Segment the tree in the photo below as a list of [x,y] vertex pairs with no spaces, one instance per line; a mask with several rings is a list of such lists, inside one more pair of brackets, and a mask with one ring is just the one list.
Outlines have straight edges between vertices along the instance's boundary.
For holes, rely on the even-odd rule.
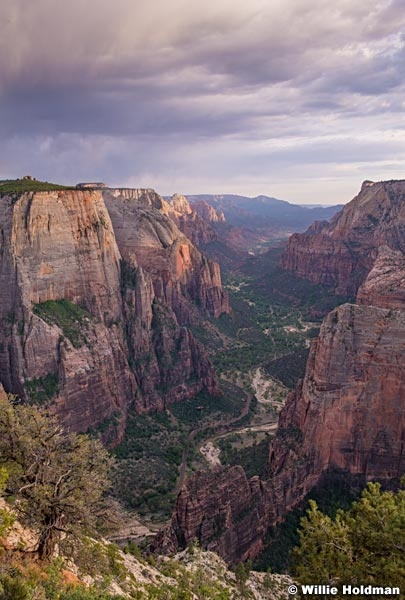
[[311,584],[315,582],[325,584],[343,583],[356,585],[360,584],[382,586],[388,585],[405,589],[405,564],[403,558],[405,554],[405,490],[395,493],[381,490],[380,483],[369,483],[358,502],[354,502],[348,511],[339,510],[334,520],[320,512],[315,502],[311,501],[307,516],[301,519],[300,546],[294,549],[294,559],[297,578],[302,584]]
[[8,473],[5,494],[15,498],[15,509],[23,522],[36,530],[38,534],[38,553],[41,558],[49,558],[60,541],[81,533],[94,531],[98,516],[103,512],[105,505],[103,497],[110,484],[108,475],[112,465],[112,459],[99,441],[86,436],[67,432],[56,419],[37,407],[17,404],[15,399],[0,400],[0,464],[6,467]]

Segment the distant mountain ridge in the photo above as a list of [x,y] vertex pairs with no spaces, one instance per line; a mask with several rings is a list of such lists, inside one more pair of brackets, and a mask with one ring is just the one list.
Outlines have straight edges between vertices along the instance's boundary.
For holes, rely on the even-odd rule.
[[327,207],[310,207],[295,204],[282,200],[264,195],[249,197],[231,194],[218,195],[202,194],[200,195],[185,195],[191,205],[201,201],[205,201],[216,209],[222,211],[228,224],[235,226],[255,225],[259,226],[270,225],[289,228],[300,229],[309,226],[314,220],[328,220],[344,206],[338,205]]

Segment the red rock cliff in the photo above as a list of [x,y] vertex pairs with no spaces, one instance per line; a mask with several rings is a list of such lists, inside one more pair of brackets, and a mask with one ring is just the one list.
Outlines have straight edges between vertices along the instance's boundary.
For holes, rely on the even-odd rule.
[[[363,238],[363,249],[368,248],[368,257],[374,258],[358,294],[358,304],[345,304],[332,311],[323,322],[318,339],[313,341],[303,381],[289,397],[280,417],[277,433],[269,448],[269,466],[271,477],[265,481],[256,480],[256,492],[253,496],[241,481],[236,492],[231,482],[243,476],[227,468],[186,483],[180,494],[171,524],[156,540],[156,546],[164,550],[183,546],[195,537],[206,547],[214,548],[230,563],[256,554],[260,549],[265,529],[283,519],[287,512],[299,504],[326,472],[338,471],[367,480],[373,479],[386,480],[399,477],[405,473],[405,370],[402,365],[405,348],[405,272],[404,253],[405,231],[401,228],[403,182],[389,182],[388,184],[366,185],[361,194],[361,207],[379,206],[381,226],[374,236],[374,246]],[[342,231],[355,229],[353,222],[359,225],[368,217],[354,203],[345,214],[337,217],[335,225],[317,225],[311,233],[296,237],[298,257],[300,240],[313,250],[321,240],[316,230],[330,227],[331,235],[322,234],[333,244],[337,241],[331,237],[335,227],[342,237],[337,247],[347,247]],[[227,501],[239,508],[229,512],[225,530],[214,529]],[[340,272],[339,257],[320,252],[327,265],[336,265],[335,274]],[[255,516],[250,524],[242,518],[246,504]],[[398,216],[398,228],[392,221],[393,212]],[[383,240],[389,241],[394,248],[381,244]],[[357,229],[352,235],[362,237]],[[317,243],[308,241],[312,235]]]
[[174,194],[169,201],[169,216],[177,226],[195,246],[199,248],[210,242],[217,240],[218,238],[217,234],[211,226],[210,221],[201,215],[191,206],[186,198],[178,194]]
[[[28,193],[15,197],[1,196],[0,203],[2,234],[0,253],[0,311],[3,324],[1,332],[0,378],[6,389],[22,396],[36,398],[46,384],[56,402],[56,409],[74,430],[85,430],[90,426],[96,426],[116,415],[116,430],[112,437],[121,435],[127,406],[133,400],[136,387],[134,376],[127,365],[125,340],[117,324],[122,318],[120,291],[120,257],[108,213],[99,192],[85,191],[59,191],[61,192]],[[72,313],[64,330],[50,319],[42,318],[34,308],[50,300],[55,301],[68,300],[86,310],[80,323]]]
[[[121,194],[122,190],[110,190],[103,193],[108,210],[111,217],[119,249],[124,259],[130,263],[134,261],[151,277],[156,297],[171,306],[181,324],[188,324],[190,311],[188,305],[190,301],[211,316],[217,317],[224,312],[229,312],[228,298],[222,287],[219,264],[206,258],[178,228],[168,216],[168,204],[154,192],[150,190],[126,190],[126,194]],[[144,209],[149,201],[152,208]]]
[[373,266],[377,256],[379,246],[385,245],[394,250],[405,252],[405,181],[388,181],[378,183],[364,182],[359,194],[349,203],[329,222],[324,222],[311,227],[306,233],[291,235],[281,262],[284,268],[295,271],[300,277],[335,288],[337,293],[348,296],[355,295],[359,287]]
[[142,207],[139,222],[129,220],[128,230],[137,226],[134,244],[121,233],[126,229],[117,222],[117,237],[122,245],[120,249],[101,191],[68,191],[28,193],[0,198],[0,379],[6,390],[35,401],[52,399],[53,405],[68,426],[77,431],[100,427],[106,440],[115,442],[123,433],[127,409],[132,403],[139,411],[165,407],[166,403],[189,397],[204,388],[214,393],[219,389],[210,361],[185,325],[192,300],[198,303],[208,312],[216,316],[221,310],[224,302],[219,273],[166,218],[160,196],[150,191],[131,192],[130,201],[136,194]]

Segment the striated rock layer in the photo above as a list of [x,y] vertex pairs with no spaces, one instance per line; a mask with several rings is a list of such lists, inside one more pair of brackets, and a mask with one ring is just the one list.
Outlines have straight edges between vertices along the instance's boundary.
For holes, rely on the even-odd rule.
[[[205,547],[217,552],[229,562],[239,562],[260,552],[264,535],[268,527],[283,519],[286,513],[297,505],[328,471],[341,471],[367,480],[376,479],[385,480],[401,476],[405,471],[405,372],[403,365],[405,330],[405,311],[345,304],[329,314],[322,326],[319,337],[312,345],[304,380],[289,398],[280,418],[276,438],[270,443],[269,466],[272,477],[262,482],[258,477],[248,481],[241,468],[223,468],[210,475],[200,476],[186,483],[178,498],[171,524],[156,540],[155,547],[160,551],[172,551],[189,543],[194,537]],[[225,523],[223,528],[218,527],[217,523]],[[224,522],[222,514],[228,515]]]
[[[62,417],[66,425],[79,432],[98,426],[107,440],[113,443],[122,437],[128,407],[132,404],[139,410],[162,409],[167,403],[187,398],[204,388],[215,394],[218,390],[217,380],[205,352],[186,327],[194,302],[206,313],[216,317],[227,308],[218,267],[200,254],[166,215],[162,198],[150,190],[122,190],[115,199],[109,190],[65,190],[64,191],[28,193],[0,197],[0,380],[6,391],[35,402],[52,400],[54,408]],[[114,200],[111,220],[102,195]]]
[[[204,546],[216,551],[229,562],[236,562],[259,553],[266,528],[282,520],[327,473],[343,473],[363,482],[373,479],[384,481],[398,478],[405,473],[405,370],[402,365],[405,348],[405,233],[402,227],[402,199],[403,182],[389,182],[385,184],[365,184],[360,195],[359,207],[354,203],[338,217],[330,232],[340,231],[341,240],[335,240],[324,234],[330,245],[347,249],[336,256],[320,252],[313,260],[322,258],[326,265],[335,265],[334,282],[347,292],[349,287],[339,260],[349,247],[343,231],[362,240],[364,256],[355,258],[357,267],[364,258],[364,266],[369,259],[369,266],[362,271],[363,282],[358,292],[357,304],[344,304],[331,312],[324,320],[318,338],[312,342],[304,379],[290,395],[280,416],[277,433],[269,448],[269,479],[264,482],[255,477],[253,494],[251,481],[245,481],[241,472],[226,468],[219,469],[214,474],[195,478],[181,490],[171,524],[156,538],[156,548],[165,551],[186,545],[194,536]],[[296,256],[305,256],[305,249],[315,250],[321,240],[318,232],[330,226],[317,224],[310,233],[295,238]],[[371,206],[380,207],[379,231],[375,232],[372,243],[362,239],[361,226]],[[218,528],[224,506],[229,506],[225,529]],[[246,517],[245,506],[250,506],[251,522]],[[396,226],[392,221],[394,212],[399,220]],[[298,244],[301,239],[304,249],[301,255]],[[350,291],[357,291],[359,279]]]
[[348,296],[354,296],[374,264],[378,254],[378,248],[383,245],[395,251],[405,252],[405,181],[391,181],[375,183],[367,181],[363,183],[360,193],[328,222],[319,222],[309,228],[306,233],[291,235],[280,264],[286,269],[295,271],[299,277],[335,288],[337,293]]
[[195,246],[199,248],[218,239],[217,233],[212,227],[209,219],[205,218],[196,211],[194,207],[191,207],[186,197],[175,193],[168,202],[169,208],[169,216],[177,226]]
[[201,472],[186,482],[178,496],[174,513],[170,526],[158,534],[153,543],[152,549],[165,553],[173,553],[196,540],[201,546],[217,553],[230,564],[256,556],[263,548],[263,538],[268,526],[268,512],[269,504],[264,486],[259,477],[248,478],[241,466],[230,467],[218,468],[214,472],[205,473]]
[[171,218],[171,208],[161,197],[151,190],[111,190],[103,194],[113,225],[119,249],[125,261],[133,267],[140,266],[152,279],[155,296],[172,308],[181,324],[190,322],[190,312],[186,304],[191,301],[207,314],[216,317],[230,310],[227,296],[222,287],[219,265],[205,257],[178,228]]

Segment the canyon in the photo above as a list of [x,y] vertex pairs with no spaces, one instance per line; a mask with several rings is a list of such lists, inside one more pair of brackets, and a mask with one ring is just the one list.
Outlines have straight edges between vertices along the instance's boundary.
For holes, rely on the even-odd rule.
[[[210,207],[205,200],[175,195],[166,200],[152,189],[94,188],[5,193],[0,196],[0,391],[18,395],[23,401],[47,404],[72,431],[93,431],[110,447],[116,446],[124,436],[129,412],[134,409],[138,415],[161,411],[172,420],[171,407],[191,399],[201,392],[220,399],[221,385],[206,347],[194,335],[204,317],[211,328],[205,337],[215,335],[215,322],[225,318],[225,327],[230,327],[232,313],[218,263],[206,257],[202,249],[221,242],[220,229],[227,223],[220,206]],[[186,479],[177,496],[170,524],[158,533],[150,548],[161,553],[175,552],[197,539],[201,546],[219,553],[229,564],[255,557],[261,552],[268,527],[281,522],[329,472],[340,472],[364,482],[374,478],[387,482],[405,473],[405,378],[402,362],[405,334],[405,181],[378,182],[365,182],[359,194],[328,222],[316,222],[304,233],[291,235],[281,259],[282,271],[330,289],[347,300],[326,315],[317,337],[312,341],[304,377],[290,394],[280,416],[276,434],[269,444],[265,475],[248,477],[242,466],[219,466]],[[243,314],[235,335],[243,359],[246,322]],[[223,355],[230,354],[229,337],[222,335]],[[254,305],[254,300],[246,298],[243,310]],[[197,402],[194,408],[197,414],[204,408]]]
[[360,194],[328,223],[315,224],[304,234],[293,234],[280,263],[287,269],[291,269],[301,277],[332,287],[338,294],[357,295],[356,303],[345,303],[330,312],[323,321],[318,337],[312,342],[304,378],[289,396],[280,416],[276,437],[269,443],[268,464],[269,475],[265,478],[246,478],[240,467],[216,467],[211,474],[199,474],[185,484],[178,497],[171,522],[156,538],[153,547],[160,551],[171,552],[195,539],[204,547],[219,553],[229,563],[256,557],[262,548],[267,529],[283,520],[326,475],[337,472],[362,482],[377,479],[386,483],[405,474],[405,373],[403,367],[405,331],[405,288],[404,249],[405,182],[364,183]]
[[107,444],[115,444],[122,438],[128,409],[133,405],[137,411],[163,410],[169,403],[189,398],[204,389],[214,394],[219,393],[218,382],[211,363],[201,345],[192,334],[189,326],[196,311],[214,318],[230,310],[222,285],[219,266],[205,257],[178,228],[171,218],[168,204],[152,190],[61,190],[3,194],[0,199],[0,380],[6,392],[15,394],[27,401],[52,401],[52,409],[61,417],[64,424],[76,431],[99,428]]

